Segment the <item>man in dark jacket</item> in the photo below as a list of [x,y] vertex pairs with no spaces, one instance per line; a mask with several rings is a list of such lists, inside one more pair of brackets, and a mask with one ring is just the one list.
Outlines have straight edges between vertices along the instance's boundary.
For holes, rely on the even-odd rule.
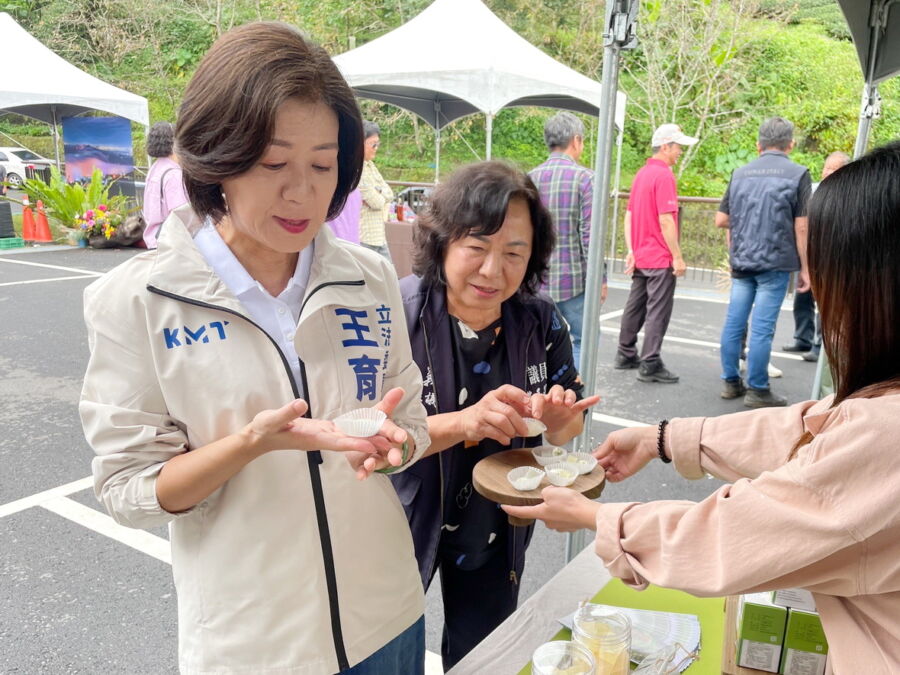
[[[780,117],[772,117],[760,126],[758,145],[759,158],[734,171],[716,217],[716,226],[729,229],[729,246],[732,283],[730,302],[720,344],[724,386],[721,396],[727,399],[743,396],[744,405],[753,408],[787,405],[787,399],[770,392],[767,370],[778,314],[785,296],[791,272],[798,271],[797,292],[809,290],[806,256],[807,223],[806,205],[811,189],[811,180],[807,169],[791,161],[787,155],[794,147],[792,123]],[[744,331],[752,311],[747,358],[748,379],[746,388],[738,371]]]

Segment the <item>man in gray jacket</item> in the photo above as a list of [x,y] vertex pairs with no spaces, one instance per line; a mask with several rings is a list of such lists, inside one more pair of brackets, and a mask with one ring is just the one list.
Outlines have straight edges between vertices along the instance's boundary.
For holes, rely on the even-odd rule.
[[[773,117],[761,124],[757,145],[760,157],[734,171],[716,217],[716,225],[730,230],[730,260],[732,282],[730,302],[720,341],[724,386],[721,396],[727,400],[743,396],[744,405],[753,408],[787,405],[787,399],[770,392],[767,370],[778,314],[785,296],[791,272],[798,271],[797,292],[809,290],[806,256],[807,223],[805,207],[812,187],[808,170],[787,158],[794,145],[792,123],[780,117]],[[752,310],[747,361],[748,379],[746,388],[740,377],[739,363],[743,334]]]

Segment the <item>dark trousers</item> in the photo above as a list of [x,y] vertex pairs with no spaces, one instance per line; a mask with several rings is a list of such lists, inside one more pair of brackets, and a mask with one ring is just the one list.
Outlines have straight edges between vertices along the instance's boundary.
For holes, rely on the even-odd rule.
[[442,558],[440,564],[441,586],[445,621],[441,651],[444,670],[448,671],[501,623],[516,610],[524,558],[522,556],[514,580],[509,569],[506,546],[501,546],[485,565],[475,570],[460,570],[451,559]]
[[632,285],[621,321],[618,350],[623,356],[634,359],[637,355],[636,347],[638,334],[644,327],[644,337],[641,360],[647,362],[658,361],[664,336],[667,330],[673,309],[676,278],[671,267],[663,269],[635,269],[632,278]]
[[816,325],[816,320],[815,301],[811,291],[804,292],[795,292],[793,307],[793,313],[795,325],[794,339],[795,343],[813,346],[818,344]]

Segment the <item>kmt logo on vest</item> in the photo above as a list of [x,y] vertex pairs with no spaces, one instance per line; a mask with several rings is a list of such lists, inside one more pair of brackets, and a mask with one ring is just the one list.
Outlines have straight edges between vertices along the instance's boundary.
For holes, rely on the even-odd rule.
[[186,326],[172,329],[164,328],[163,332],[166,348],[170,349],[184,345],[189,346],[195,343],[201,343],[206,344],[210,342],[210,335],[217,336],[219,341],[227,339],[225,330],[225,326],[229,325],[230,321],[214,321],[206,325],[202,325],[196,329],[192,329]]

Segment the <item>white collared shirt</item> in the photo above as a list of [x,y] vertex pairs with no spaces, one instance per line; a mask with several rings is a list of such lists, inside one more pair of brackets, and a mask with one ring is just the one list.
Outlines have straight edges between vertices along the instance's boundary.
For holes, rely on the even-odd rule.
[[194,242],[207,263],[244,306],[250,319],[260,326],[276,343],[289,365],[301,397],[305,396],[300,370],[300,361],[293,342],[308,281],[314,252],[314,241],[300,252],[294,273],[286,287],[277,297],[273,297],[263,286],[250,275],[228,246],[212,223],[208,221],[195,235]]

